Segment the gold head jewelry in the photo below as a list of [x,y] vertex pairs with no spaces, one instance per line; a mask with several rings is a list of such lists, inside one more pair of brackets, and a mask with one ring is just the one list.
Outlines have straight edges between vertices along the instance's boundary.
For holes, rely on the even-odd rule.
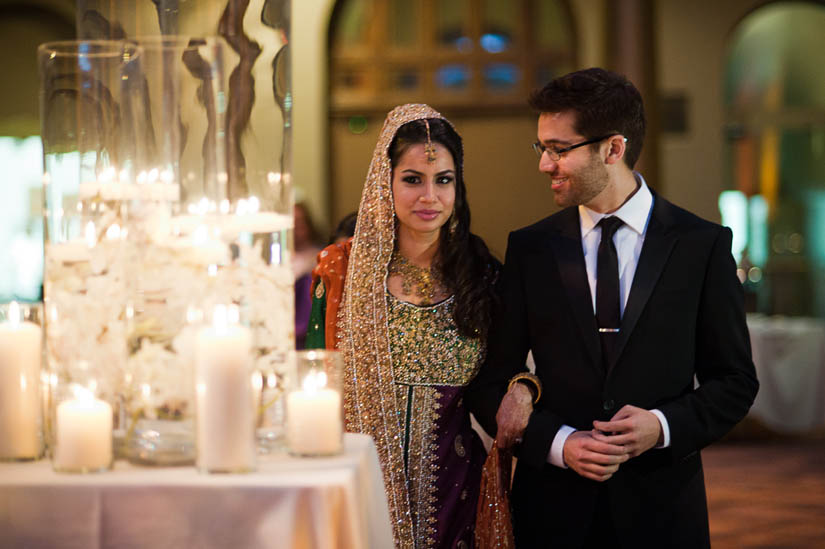
[[405,295],[414,295],[422,299],[420,305],[430,305],[434,302],[437,292],[444,287],[444,282],[440,271],[434,267],[426,268],[418,266],[412,263],[404,256],[396,251],[392,256],[388,269],[388,275],[397,275],[401,278],[402,290]]
[[407,485],[403,446],[404,436],[399,417],[386,411],[397,409],[396,395],[390,348],[386,283],[388,268],[395,246],[394,208],[392,194],[392,171],[388,150],[399,128],[408,122],[436,118],[446,120],[437,111],[424,104],[410,104],[397,107],[388,114],[375,148],[364,187],[358,213],[358,220],[348,265],[345,286],[338,319],[338,348],[343,352],[345,361],[345,416],[348,431],[370,434],[373,438],[380,458],[396,544],[400,548],[415,548],[413,522]]
[[427,162],[431,163],[435,162],[436,158],[436,150],[434,145],[431,139],[429,121],[426,119],[424,119],[425,127],[426,127],[427,141],[424,148],[426,154]]

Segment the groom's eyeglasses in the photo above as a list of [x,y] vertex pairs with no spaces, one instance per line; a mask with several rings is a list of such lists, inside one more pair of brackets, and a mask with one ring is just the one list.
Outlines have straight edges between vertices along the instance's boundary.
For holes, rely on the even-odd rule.
[[[610,134],[599,137],[586,140],[563,148],[557,149],[546,146],[539,141],[534,142],[532,145],[534,151],[540,159],[545,152],[549,154],[551,159],[555,162],[559,161],[564,154],[577,148],[596,143],[619,134],[617,133]],[[628,138],[623,138],[626,143]]]

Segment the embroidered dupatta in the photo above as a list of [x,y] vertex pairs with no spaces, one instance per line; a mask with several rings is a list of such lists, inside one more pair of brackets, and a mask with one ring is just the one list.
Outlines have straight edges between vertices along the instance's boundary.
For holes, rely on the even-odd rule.
[[400,548],[414,548],[413,526],[403,454],[404,435],[396,410],[396,397],[390,349],[386,295],[387,270],[395,244],[395,226],[392,190],[392,171],[388,150],[400,126],[415,120],[430,118],[447,119],[425,104],[410,104],[397,107],[388,114],[375,149],[361,198],[356,228],[348,265],[343,297],[338,314],[338,348],[343,352],[345,361],[345,417],[348,431],[370,434],[375,442],[381,463],[396,545]]

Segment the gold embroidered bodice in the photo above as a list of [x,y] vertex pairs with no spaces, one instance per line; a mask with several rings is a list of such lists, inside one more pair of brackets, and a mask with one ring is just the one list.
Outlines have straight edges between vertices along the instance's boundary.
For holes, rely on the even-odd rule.
[[408,385],[440,385],[459,386],[466,385],[476,373],[481,355],[482,346],[479,340],[460,335],[452,317],[454,297],[449,298],[435,305],[419,306],[404,302],[387,293],[390,346],[395,382]]

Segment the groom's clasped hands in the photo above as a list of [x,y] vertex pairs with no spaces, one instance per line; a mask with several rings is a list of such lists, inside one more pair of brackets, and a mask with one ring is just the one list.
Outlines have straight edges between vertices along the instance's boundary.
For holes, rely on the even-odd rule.
[[569,436],[565,443],[563,453],[565,464],[582,476],[597,481],[606,481],[618,470],[620,465],[629,459],[637,456],[661,443],[661,426],[655,414],[641,408],[625,405],[608,422],[594,421],[592,431],[576,431]]
[[[622,463],[662,443],[662,429],[658,418],[650,411],[626,404],[608,421],[594,421],[592,431],[576,431],[570,434],[564,444],[563,455],[565,464],[583,477],[596,481],[603,482],[612,477]],[[516,384],[508,392],[502,401],[496,417],[498,430],[497,437],[500,447],[506,448],[520,442],[533,409],[531,396],[529,390],[521,384]]]

